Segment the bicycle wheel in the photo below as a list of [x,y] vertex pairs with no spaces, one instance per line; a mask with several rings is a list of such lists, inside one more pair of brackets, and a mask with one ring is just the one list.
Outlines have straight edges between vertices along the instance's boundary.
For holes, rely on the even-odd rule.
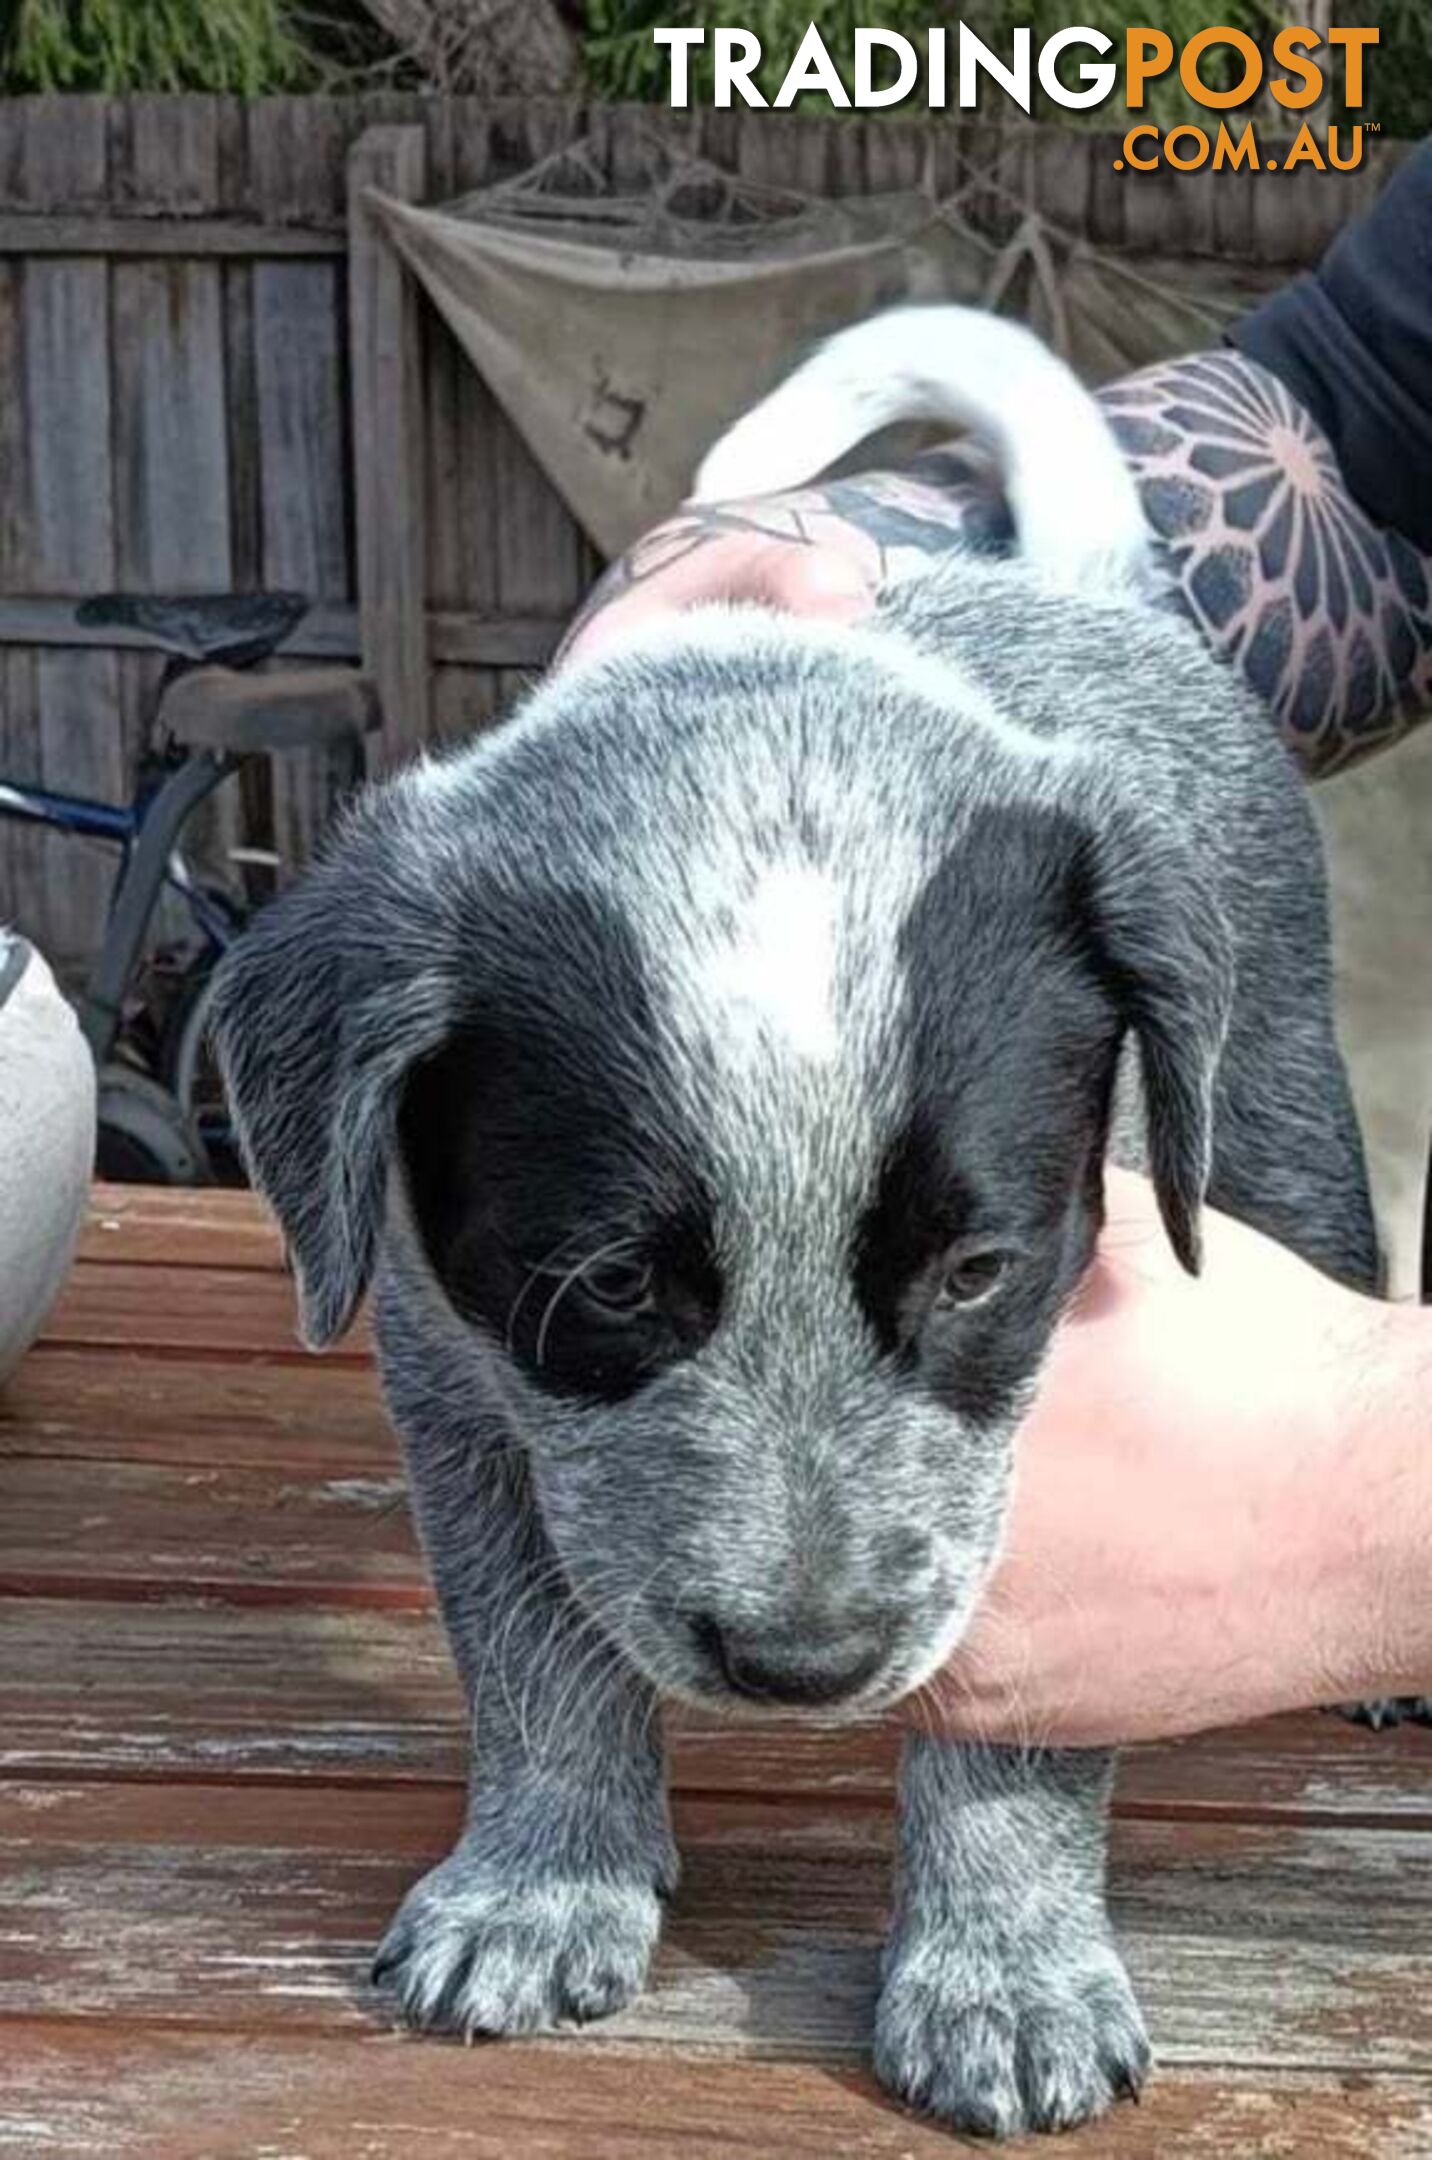
[[98,1083],[96,1168],[99,1176],[114,1182],[187,1186],[205,1185],[211,1181],[207,1154],[192,1123],[170,1094],[148,1076],[114,1061],[100,1071]]
[[237,1187],[247,1183],[229,1115],[222,1078],[207,1028],[216,962],[214,954],[206,953],[195,960],[178,983],[167,1010],[155,1060],[156,1077],[171,1094],[200,1137],[215,1183]]

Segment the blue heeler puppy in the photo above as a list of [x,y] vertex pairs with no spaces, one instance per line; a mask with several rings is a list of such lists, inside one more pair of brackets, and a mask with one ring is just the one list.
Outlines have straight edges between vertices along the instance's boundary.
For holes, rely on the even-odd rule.
[[[804,480],[876,425],[916,413],[968,422],[1000,456],[1020,544],[1017,560],[954,553],[854,629],[744,607],[696,609],[546,683],[502,732],[370,791],[313,874],[259,918],[223,971],[217,1033],[249,1164],[290,1237],[310,1344],[335,1337],[374,1278],[378,1347],[426,1550],[475,1719],[470,1813],[455,1852],[409,1893],[377,1968],[415,2025],[512,2033],[609,2013],[640,1989],[675,1872],[655,1698],[834,1719],[873,1714],[926,1683],[959,1642],[999,1548],[1015,1438],[1054,1325],[1092,1253],[1108,1151],[1150,1169],[1173,1247],[1195,1269],[1205,1196],[1357,1283],[1377,1268],[1363,1162],[1331,1023],[1323,869],[1301,785],[1264,712],[1159,599],[1134,490],[1098,411],[1064,368],[1016,325],[941,308],[891,314],[835,340],[716,448],[698,493],[739,497]],[[890,2089],[969,2131],[1076,2125],[1143,2082],[1149,2047],[1103,1905],[1108,1756],[960,1747],[918,1736],[904,1750],[898,1887],[874,2047]]]

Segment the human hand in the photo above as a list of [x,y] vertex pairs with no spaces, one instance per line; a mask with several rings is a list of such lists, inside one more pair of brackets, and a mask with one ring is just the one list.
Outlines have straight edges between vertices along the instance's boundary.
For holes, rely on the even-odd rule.
[[744,602],[802,616],[846,622],[871,612],[879,582],[877,551],[828,513],[809,513],[790,530],[794,514],[778,505],[733,505],[684,510],[646,536],[603,577],[564,642],[558,664],[569,665],[601,657],[655,617],[702,604]]
[[[1400,1458],[1395,1429],[1374,1416],[1381,1380],[1407,1374],[1407,1309],[1379,1305],[1338,1286],[1259,1233],[1209,1211],[1203,1275],[1189,1278],[1172,1258],[1146,1181],[1110,1171],[1107,1225],[1075,1307],[1056,1334],[1036,1404],[1017,1442],[1015,1490],[1006,1547],[957,1656],[907,1707],[909,1721],[959,1737],[1031,1744],[1097,1745],[1169,1735],[1382,1690],[1398,1659],[1391,1641],[1403,1569],[1405,1506],[1384,1488]],[[1391,1431],[1381,1468],[1375,1443]]]

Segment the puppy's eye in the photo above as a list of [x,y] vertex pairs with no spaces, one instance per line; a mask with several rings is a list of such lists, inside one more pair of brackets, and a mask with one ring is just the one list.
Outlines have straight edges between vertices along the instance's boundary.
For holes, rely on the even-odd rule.
[[616,1254],[594,1260],[583,1270],[578,1279],[582,1290],[593,1304],[613,1316],[630,1317],[647,1309],[652,1299],[653,1271],[650,1265],[635,1257],[624,1257]]
[[976,1304],[990,1295],[1002,1282],[1013,1265],[1012,1253],[991,1248],[963,1253],[947,1262],[935,1300],[938,1310]]

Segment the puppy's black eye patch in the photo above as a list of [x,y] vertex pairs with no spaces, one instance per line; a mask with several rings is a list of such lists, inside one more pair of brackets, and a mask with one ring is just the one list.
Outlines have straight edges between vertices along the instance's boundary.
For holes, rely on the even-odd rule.
[[583,907],[577,933],[546,926],[548,942],[523,979],[543,992],[491,1004],[410,1074],[400,1112],[401,1150],[412,1207],[428,1259],[451,1304],[548,1392],[566,1397],[617,1402],[701,1346],[716,1327],[722,1299],[713,1220],[698,1134],[681,1129],[679,1088],[661,1083],[660,1040],[635,955],[619,924]]
[[643,1233],[602,1242],[585,1257],[579,1247],[572,1258],[549,1257],[530,1268],[512,1264],[500,1251],[489,1254],[480,1274],[468,1274],[457,1294],[461,1310],[495,1328],[497,1308],[508,1282],[521,1276],[520,1287],[507,1309],[503,1332],[505,1347],[532,1378],[552,1392],[607,1401],[623,1400],[650,1378],[699,1349],[714,1331],[720,1317],[722,1288],[703,1208],[688,1204]]
[[936,1137],[921,1120],[913,1120],[884,1156],[871,1200],[858,1225],[851,1255],[851,1273],[857,1301],[886,1354],[909,1353],[906,1298],[913,1284],[947,1250],[969,1206],[969,1195],[950,1171]]

